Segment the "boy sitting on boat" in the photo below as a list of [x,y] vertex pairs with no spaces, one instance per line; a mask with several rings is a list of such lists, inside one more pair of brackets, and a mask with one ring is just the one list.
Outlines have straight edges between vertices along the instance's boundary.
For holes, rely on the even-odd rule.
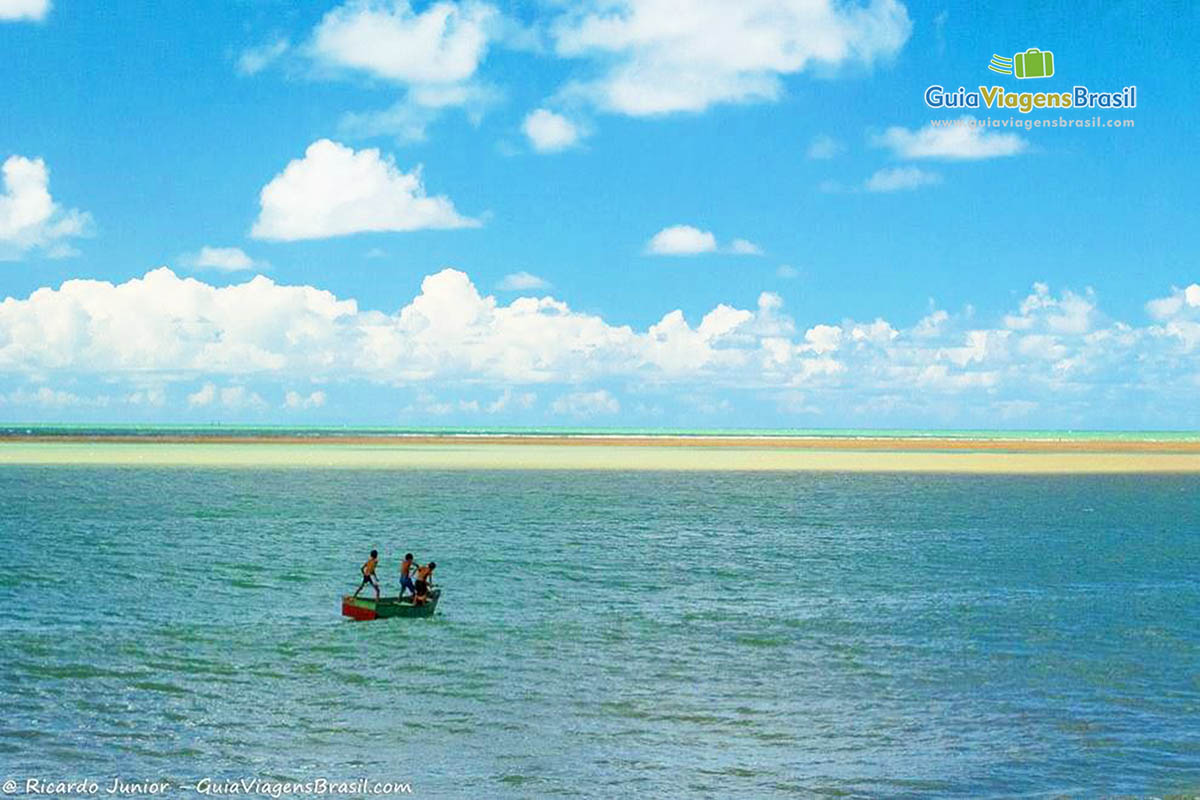
[[413,605],[421,605],[427,602],[429,590],[432,584],[432,575],[436,566],[435,562],[431,561],[426,565],[417,568],[415,587],[413,599]]
[[380,588],[375,576],[378,560],[378,551],[373,549],[370,553],[370,558],[361,566],[362,580],[359,587],[355,591],[353,596],[357,598],[362,589],[369,584],[373,587],[377,601],[380,596]]

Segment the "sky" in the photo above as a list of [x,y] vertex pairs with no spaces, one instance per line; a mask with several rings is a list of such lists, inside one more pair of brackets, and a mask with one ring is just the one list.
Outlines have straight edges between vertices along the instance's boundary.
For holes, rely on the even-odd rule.
[[[719,428],[957,428],[1200,429],[1200,276],[1192,45],[1200,12],[1188,4],[1038,2],[984,9],[973,3],[882,0],[616,0],[279,2],[264,0],[159,4],[0,0],[0,422],[65,422]],[[1114,93],[1136,86],[1135,108],[930,108],[928,87],[1037,94]],[[1039,59],[1052,52],[1054,75],[1030,79],[988,70],[993,57]]]

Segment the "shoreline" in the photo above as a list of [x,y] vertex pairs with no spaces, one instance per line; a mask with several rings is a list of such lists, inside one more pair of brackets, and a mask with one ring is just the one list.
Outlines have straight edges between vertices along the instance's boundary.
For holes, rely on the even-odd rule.
[[1200,442],[1124,441],[1016,441],[939,439],[777,438],[618,437],[604,438],[491,436],[483,437],[395,436],[312,437],[215,437],[158,435],[154,436],[29,436],[0,438],[0,466],[111,466],[134,467],[510,470],[849,472],[967,473],[974,474],[1083,474],[1200,473]]
[[110,444],[177,445],[274,445],[380,447],[435,446],[463,447],[468,446],[659,448],[729,448],[888,452],[937,452],[1090,453],[1167,453],[1200,455],[1200,440],[1126,439],[971,438],[927,436],[753,436],[710,434],[685,435],[559,434],[524,435],[520,434],[350,434],[342,436],[191,434],[106,434],[0,435],[0,448],[15,444],[39,444],[106,445]]

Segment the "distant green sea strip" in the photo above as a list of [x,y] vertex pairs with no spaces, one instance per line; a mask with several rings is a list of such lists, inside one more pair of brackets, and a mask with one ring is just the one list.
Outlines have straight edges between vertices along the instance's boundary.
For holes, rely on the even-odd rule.
[[297,438],[330,439],[357,437],[493,437],[526,437],[599,439],[629,437],[864,439],[936,439],[974,441],[1112,441],[1189,442],[1200,441],[1200,430],[1171,431],[1064,430],[950,429],[783,428],[765,429],[739,428],[641,428],[420,426],[311,426],[198,424],[164,424],[0,423],[0,438],[138,437],[257,438]]

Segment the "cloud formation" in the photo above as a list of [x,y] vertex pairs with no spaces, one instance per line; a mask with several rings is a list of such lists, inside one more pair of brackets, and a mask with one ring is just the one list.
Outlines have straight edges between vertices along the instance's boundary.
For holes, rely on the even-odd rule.
[[645,252],[650,255],[687,256],[721,252],[733,255],[762,255],[763,251],[757,244],[742,238],[734,239],[726,248],[719,248],[715,234],[689,225],[673,225],[665,228],[656,233],[645,246]]
[[39,21],[45,18],[50,9],[50,0],[0,0],[0,22],[7,21]]
[[409,231],[428,228],[440,229],[478,226],[478,221],[459,214],[450,199],[444,196],[427,197],[419,169],[409,173],[401,172],[390,157],[382,156],[378,149],[355,150],[326,138],[309,145],[303,158],[294,160],[262,189],[260,196],[260,213],[250,233],[254,238],[284,241],[325,238],[364,232]]
[[539,108],[529,113],[522,122],[522,129],[534,150],[541,152],[557,152],[571,147],[577,143],[582,135],[581,129],[566,117],[548,110]]
[[237,67],[239,73],[245,75],[255,75],[282,57],[291,48],[288,39],[277,39],[257,47],[249,48],[243,51],[238,60]]
[[616,414],[620,411],[620,404],[617,398],[605,389],[588,392],[576,392],[559,397],[552,402],[550,409],[552,413],[560,415],[567,415],[579,418]]
[[550,288],[551,284],[543,278],[525,271],[519,271],[505,276],[497,285],[497,289],[504,291],[517,291],[542,290]]
[[[325,389],[305,395],[290,387],[315,382],[414,387],[428,394],[472,386],[504,391],[496,400],[430,401],[418,406],[462,413],[528,409],[535,401],[525,386],[561,387],[545,410],[570,416],[618,412],[629,407],[618,394],[682,393],[723,409],[721,402],[750,393],[791,412],[875,420],[902,413],[932,422],[1052,419],[1057,424],[1096,419],[1131,406],[1147,416],[1144,425],[1170,418],[1176,427],[1200,423],[1192,398],[1200,381],[1200,284],[1190,284],[1147,302],[1148,319],[1134,325],[1104,315],[1093,292],[1060,291],[1038,283],[1011,312],[989,324],[970,312],[934,308],[908,325],[887,320],[823,319],[802,324],[786,315],[781,297],[765,291],[751,309],[720,303],[694,322],[675,309],[644,329],[619,325],[548,296],[520,296],[505,304],[479,291],[466,274],[451,268],[426,276],[416,297],[393,313],[360,309],[356,302],[310,286],[284,286],[262,276],[220,288],[162,268],[121,284],[77,279],[0,303],[0,373],[17,392],[6,402],[104,404],[139,401],[161,405],[164,388],[187,387],[187,407],[253,411],[266,407],[264,381],[294,410],[322,405]],[[83,398],[61,387],[90,377],[116,388],[103,398]]]
[[931,123],[917,130],[911,130],[898,126],[890,127],[881,135],[874,138],[874,144],[890,149],[897,157],[908,159],[974,160],[1011,156],[1024,152],[1028,147],[1028,142],[1015,133],[1002,133],[991,131],[976,123],[975,117],[963,116],[957,125],[935,126]]
[[872,0],[866,3],[842,3],[831,0],[695,0],[683,10],[673,0],[593,0],[570,7],[552,27],[556,53],[565,58],[590,60],[598,75],[576,80],[562,91],[564,96],[585,99],[604,111],[637,116],[702,111],[715,104],[770,101],[782,95],[782,77],[817,67],[830,68],[853,62],[868,64],[895,54],[909,37],[912,27],[905,7],[895,0]]
[[488,29],[499,17],[497,10],[489,4],[478,2],[457,3],[445,0],[431,4],[422,13],[416,13],[407,1],[379,2],[371,0],[358,0],[340,6],[328,12],[314,30],[310,47],[311,55],[326,67],[360,71],[374,77],[402,83],[419,85],[460,83],[471,78],[487,53]]
[[815,160],[828,160],[834,158],[844,152],[845,148],[839,141],[828,135],[823,134],[815,137],[810,144],[806,152],[807,158]]
[[72,256],[78,254],[70,243],[71,239],[90,235],[93,225],[91,217],[88,213],[72,209],[64,209],[52,199],[49,189],[49,170],[43,160],[13,155],[5,160],[2,167],[3,191],[0,195],[0,260],[16,260],[34,250],[53,258]]
[[874,173],[865,183],[864,187],[867,191],[887,193],[917,189],[923,186],[939,183],[941,179],[936,173],[929,172],[913,166],[901,166],[889,168],[883,168]]
[[213,247],[205,245],[198,252],[186,254],[180,258],[185,265],[198,269],[211,269],[230,272],[270,268],[267,262],[253,259],[241,249],[236,247]]
[[500,92],[474,79],[491,42],[500,31],[503,19],[496,8],[488,3],[441,0],[417,13],[407,1],[355,0],[329,11],[315,27],[306,51],[320,70],[332,75],[359,75],[405,87],[404,97],[385,109],[350,113],[341,119],[340,130],[350,137],[394,136],[401,142],[425,141],[429,126],[449,109],[463,108],[472,124],[478,124],[486,111],[500,99]]

